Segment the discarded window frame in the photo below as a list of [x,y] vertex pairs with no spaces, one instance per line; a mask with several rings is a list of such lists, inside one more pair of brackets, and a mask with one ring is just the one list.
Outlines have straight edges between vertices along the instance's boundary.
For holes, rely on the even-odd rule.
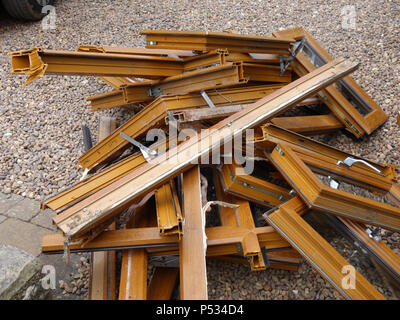
[[[337,81],[334,86],[337,92],[334,93],[338,102],[344,98],[347,102],[342,106],[351,116],[354,120],[362,129],[366,134],[370,134],[387,120],[387,116],[382,109],[357,83],[351,76],[347,76]],[[334,59],[323,48],[304,28],[295,28],[281,31],[273,32],[274,35],[280,37],[292,37],[295,39],[305,37],[305,44],[302,51],[296,56],[295,61],[304,67],[304,59],[308,59],[315,68],[319,67]],[[356,131],[356,136],[364,133]],[[355,131],[355,128],[348,128],[352,131]],[[309,68],[308,72],[313,71]],[[347,126],[351,126],[348,122]]]
[[[399,209],[400,190],[399,186],[392,181],[381,174],[375,172],[368,167],[364,171],[354,172],[351,167],[338,163],[334,165],[318,158],[315,154],[302,150],[297,152],[287,144],[280,143],[275,146],[273,151],[267,153],[268,157],[306,203],[311,207],[332,214],[353,219],[360,222],[370,224],[392,230],[396,231],[400,231],[400,207]],[[331,185],[332,178],[335,180],[342,179],[340,183],[347,182],[374,192],[387,193],[392,199],[394,205],[376,201],[360,195],[337,189],[337,185]],[[321,174],[328,178],[321,180]],[[371,179],[377,181],[371,184]],[[311,160],[316,158],[316,162]]]
[[289,241],[294,248],[327,280],[333,285],[333,287],[347,299],[356,299],[381,300],[385,299],[383,295],[368,282],[361,274],[354,270],[353,285],[347,283],[343,271],[346,266],[351,266],[344,258],[301,217],[309,208],[299,197],[295,197],[283,204],[277,209],[272,212],[265,213],[264,217],[268,223],[274,227],[283,237]]

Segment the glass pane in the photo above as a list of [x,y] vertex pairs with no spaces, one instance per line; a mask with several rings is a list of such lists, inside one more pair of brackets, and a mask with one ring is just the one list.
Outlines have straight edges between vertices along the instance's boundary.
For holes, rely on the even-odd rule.
[[360,114],[364,116],[370,113],[372,110],[369,105],[366,104],[364,100],[363,100],[354,92],[351,89],[343,79],[338,81],[333,85],[341,92],[341,93],[355,108]]
[[317,68],[318,68],[326,64],[326,61],[320,56],[319,56],[317,52],[313,50],[313,49],[309,44],[307,41],[302,51],[308,58],[313,65]]
[[358,244],[341,232],[338,226],[339,221],[334,216],[318,212],[309,211],[303,218],[333,247],[359,272],[376,288],[388,299],[397,299],[392,289],[385,280],[382,273],[377,270],[376,265],[369,254]]
[[344,180],[337,177],[331,178],[328,173],[323,175],[319,170],[316,173],[315,168],[310,167],[310,168],[323,184],[330,187],[335,189],[344,191],[354,195],[362,196],[362,197],[382,203],[388,204],[398,208],[400,208],[400,203],[394,199],[390,192],[386,191],[387,190],[370,189],[365,186],[361,186],[357,184],[354,184]]

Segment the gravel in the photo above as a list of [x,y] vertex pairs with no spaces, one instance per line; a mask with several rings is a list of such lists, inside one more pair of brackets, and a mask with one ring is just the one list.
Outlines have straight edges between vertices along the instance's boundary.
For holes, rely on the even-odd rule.
[[73,267],[74,272],[69,274],[69,280],[63,279],[65,280],[59,280],[59,288],[63,290],[61,295],[67,296],[71,294],[78,296],[84,299],[88,299],[88,294],[90,271],[90,265],[89,261],[88,254],[86,254],[81,256],[79,260]]
[[302,300],[312,300],[316,299],[331,300],[343,299],[337,291],[325,280],[307,263],[303,262],[298,272],[272,269],[267,271],[252,272],[248,266],[234,264],[216,260],[208,260],[207,265],[208,287],[209,299],[216,300],[232,299],[237,300],[287,300],[291,299]]
[[[373,1],[297,1],[271,0],[222,1],[218,0],[196,1],[167,0],[163,1],[96,0],[88,1],[69,0],[57,2],[57,30],[42,30],[40,22],[21,23],[14,21],[0,13],[0,62],[4,65],[0,70],[0,192],[13,193],[40,200],[57,193],[79,181],[80,174],[77,169],[77,159],[83,152],[81,124],[87,123],[95,139],[100,116],[115,116],[121,125],[132,113],[124,108],[93,113],[85,100],[88,96],[108,91],[109,87],[94,77],[60,76],[46,76],[25,87],[25,76],[10,74],[8,52],[36,47],[72,50],[83,44],[99,45],[144,46],[144,38],[139,35],[141,29],[186,29],[217,31],[229,29],[245,34],[270,35],[272,31],[303,25],[334,57],[345,56],[361,63],[360,69],[352,75],[385,111],[389,117],[388,121],[369,137],[356,141],[340,133],[324,136],[321,140],[346,151],[375,161],[393,164],[400,168],[400,154],[398,146],[400,139],[396,118],[400,110],[400,43],[398,38],[400,26],[400,6],[398,1],[381,0]],[[337,299],[341,298],[323,278],[304,261],[298,273],[278,270],[270,270],[263,272],[250,272],[248,267],[217,261],[207,262],[210,299]],[[352,4],[356,11],[356,29],[343,29],[341,14],[344,6]]]

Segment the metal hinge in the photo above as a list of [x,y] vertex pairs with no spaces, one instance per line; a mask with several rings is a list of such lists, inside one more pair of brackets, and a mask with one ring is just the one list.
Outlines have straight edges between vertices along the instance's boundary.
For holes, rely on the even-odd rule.
[[292,62],[299,52],[301,52],[306,42],[306,38],[305,37],[298,41],[297,41],[292,45],[297,47],[296,48],[296,49],[291,51],[291,53],[289,57],[283,56],[280,57],[280,69],[281,67],[280,73],[281,77]]

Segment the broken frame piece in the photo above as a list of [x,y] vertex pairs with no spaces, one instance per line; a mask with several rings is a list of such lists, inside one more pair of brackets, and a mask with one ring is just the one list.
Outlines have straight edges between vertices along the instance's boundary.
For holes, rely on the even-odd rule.
[[[169,97],[160,97],[155,100],[144,109],[135,115],[129,120],[109,136],[80,157],[78,161],[82,169],[96,170],[102,163],[106,163],[118,155],[129,146],[129,142],[121,137],[120,132],[124,133],[135,139],[140,138],[150,129],[166,125],[164,122],[169,112],[178,112],[182,109],[195,108],[206,105],[206,103],[200,94],[191,94]],[[207,91],[208,96],[217,107],[232,103],[252,103],[264,97],[281,88],[283,85],[266,85],[262,86],[216,90]]]
[[[292,271],[298,271],[300,264],[300,257],[299,253],[295,250],[291,248],[286,249],[282,248],[283,249],[268,252],[268,261],[269,265],[268,268]],[[249,262],[247,258],[239,255],[221,255],[217,256],[212,256],[207,258],[212,259],[220,260],[228,262],[249,265]]]
[[124,250],[122,258],[121,275],[119,291],[119,300],[147,300],[147,274],[148,260],[147,253],[145,249],[131,249],[129,250]]
[[[370,224],[395,231],[400,231],[400,207],[399,209],[400,190],[399,186],[390,179],[381,174],[374,171],[368,167],[365,169],[360,169],[356,172],[346,165],[340,165],[341,159],[334,165],[322,159],[316,159],[315,154],[302,150],[295,152],[295,147],[291,148],[288,144],[280,143],[275,146],[272,152],[266,153],[270,160],[285,178],[290,185],[295,189],[297,193],[308,205],[311,208],[358,221],[363,223]],[[337,185],[328,185],[316,175],[325,175],[330,179],[335,179],[356,185],[370,190],[375,193],[381,194],[385,193],[391,198],[393,205],[348,192],[343,190],[336,189]]]
[[[156,99],[139,112],[105,139],[92,148],[78,159],[81,169],[95,170],[103,164],[109,161],[123,152],[129,146],[129,142],[121,137],[120,132],[123,132],[132,138],[140,139],[149,129],[163,127],[165,124],[165,119],[168,115],[168,112],[177,111],[182,109],[195,108],[206,105],[206,103],[200,94],[193,94],[168,97],[160,97]],[[270,94],[283,87],[282,85],[266,85],[251,87],[216,90],[207,91],[208,96],[216,106],[221,106],[233,103],[252,103]]]
[[332,114],[326,115],[299,116],[289,117],[277,117],[271,120],[271,123],[284,128],[288,130],[303,134],[304,135],[315,135],[331,133],[340,130],[346,127]]
[[182,236],[182,214],[175,187],[173,180],[172,180],[160,188],[155,192],[155,196],[157,217],[157,221],[160,232],[160,234],[165,236],[177,234],[179,238]]
[[[101,189],[135,169],[141,166],[147,162],[142,153],[140,152],[129,156],[126,158],[119,161],[100,172],[85,179],[69,189],[41,203],[41,209],[50,208],[58,213],[59,213],[74,203],[82,200],[94,192]],[[153,144],[151,148],[160,152],[165,152],[169,142],[161,141]],[[54,221],[55,221],[59,218],[56,217]],[[102,144],[102,141],[98,142]]]
[[352,221],[349,219],[341,218],[326,214],[325,216],[328,222],[329,222],[338,230],[347,236],[370,255],[371,259],[375,260],[384,272],[386,278],[399,289],[400,284],[400,256],[394,252],[391,248],[380,239],[376,238],[367,232],[368,228],[363,224]]
[[[198,135],[193,136],[184,142],[136,170],[111,184],[68,209],[64,213],[64,219],[57,224],[58,228],[71,239],[81,237],[86,238],[96,230],[100,230],[103,224],[126,208],[139,197],[170,180],[182,172],[193,166],[193,161],[197,160],[204,156],[208,155],[221,146],[221,142],[232,140],[241,136],[245,130],[257,126],[283,112],[305,98],[310,97],[323,88],[355,70],[358,65],[340,58],[328,64],[278,90],[244,109],[225,119]],[[174,161],[179,154],[180,162]]]
[[[328,145],[275,125],[266,123],[258,128],[254,136],[254,142],[257,150],[263,150],[272,151],[278,143],[284,143],[289,144],[291,148],[298,152],[301,150],[311,153],[316,157],[320,158],[336,167],[338,161],[343,161],[347,158],[351,158],[364,161],[364,164],[360,161],[355,162],[347,173],[350,174],[350,172],[367,174],[374,172],[370,166],[372,166],[380,171],[383,176],[393,181],[397,181],[396,167],[392,165],[388,165],[380,164],[376,162],[358,157]],[[376,179],[376,174],[372,174],[371,179]],[[375,183],[371,180],[370,184]],[[366,162],[368,166],[365,165]]]
[[183,73],[174,76],[168,77],[160,81],[144,81],[130,84],[116,90],[87,98],[91,102],[93,110],[108,108],[149,101],[163,95],[170,95],[185,94],[207,90],[218,89],[246,84],[249,78],[244,75],[244,67],[242,62],[230,62],[222,65],[212,66]]
[[175,59],[179,58],[190,57],[196,55],[190,50],[171,50],[153,49],[130,47],[106,46],[81,45],[77,49],[77,51],[82,52],[88,52],[107,53],[126,54],[130,55],[151,56],[155,56],[175,58]]
[[218,49],[226,49],[233,52],[258,53],[265,53],[283,55],[289,55],[292,43],[294,43],[293,39],[281,37],[280,38],[244,35],[234,33],[222,32],[194,31],[162,30],[143,30],[139,33],[146,36],[146,48],[167,49],[192,50],[201,51],[208,51]]
[[[206,93],[215,106],[252,103],[274,91],[282,87],[284,84],[274,84],[272,85],[249,86],[236,88],[227,88],[207,90]],[[94,96],[86,99],[91,101],[92,112],[94,111],[133,104],[139,102],[139,100],[144,101],[148,99],[154,99],[155,97],[149,96],[147,91],[143,90],[139,92],[140,88],[140,84],[133,86],[125,86],[118,90],[114,90],[112,96],[111,92]],[[166,110],[184,109],[208,106],[200,93],[191,93],[186,95],[168,96],[161,96],[156,98],[154,103],[163,103]]]
[[353,285],[347,283],[345,277],[352,266],[320,235],[300,216],[309,209],[298,196],[283,204],[276,210],[271,213],[264,214],[265,220],[277,230],[321,275],[333,285],[333,287],[347,299],[364,300],[383,300],[386,298],[366,280],[358,271],[354,270]]
[[[234,209],[227,206],[218,206],[221,223],[224,226],[234,226],[251,229],[255,229],[255,225],[249,202],[240,198],[236,198],[231,195],[225,193],[222,188],[218,175],[215,170],[213,170],[215,179],[214,180],[214,184],[217,196],[220,201],[231,204],[238,205],[239,207]],[[259,246],[256,251],[256,254],[252,254],[249,258],[249,262],[252,270],[265,270],[268,265],[268,260],[266,255],[262,251],[263,249]]]
[[[141,227],[116,230],[107,230],[103,232],[96,238],[83,244],[77,241],[72,241],[69,247],[71,252],[86,252],[110,250],[120,250],[144,248],[150,253],[170,251],[175,251],[169,254],[177,254],[179,240],[177,236],[173,235],[166,237],[160,235],[157,227]],[[290,248],[288,242],[281,237],[272,227],[259,227],[252,229],[237,227],[224,226],[222,227],[216,227],[206,228],[207,246],[207,255],[233,254],[239,252],[237,244],[241,245],[246,238],[251,239],[255,237],[248,235],[250,232],[256,235],[261,246],[269,250],[285,248]],[[64,249],[64,243],[66,239],[60,234],[45,234],[42,240],[42,252],[46,254],[56,254],[61,253]]]
[[96,252],[91,252],[91,273],[89,289],[89,300],[115,300],[115,287],[116,285],[115,280],[116,270],[115,251],[100,251]]
[[183,212],[184,210],[183,236],[179,243],[180,286],[181,300],[208,300],[206,262],[207,238],[205,232],[205,216],[202,210],[202,206],[200,180],[200,169],[198,165],[183,174],[183,181],[182,185],[183,191]]
[[101,172],[86,179],[78,183],[71,188],[41,203],[41,209],[50,208],[58,213],[74,203],[83,199],[94,192],[101,189],[121,177],[144,164],[146,161],[141,153],[132,155]]
[[[351,76],[347,76],[325,90],[325,95],[320,93],[320,95],[327,106],[337,110],[332,110],[336,115],[356,136],[363,134],[363,130],[366,134],[370,134],[387,120],[387,116],[382,109],[357,83]],[[297,28],[273,32],[273,35],[279,37],[290,37],[296,39],[305,37],[305,43],[302,52],[299,52],[294,61],[294,70],[302,76],[305,72],[309,72],[333,60],[326,50],[303,28]],[[358,125],[352,128],[350,123],[355,123]],[[357,126],[361,127],[362,131],[355,130]],[[348,117],[344,116],[347,112]],[[338,108],[342,108],[341,112]]]
[[28,78],[26,84],[46,74],[92,75],[101,76],[134,77],[157,79],[181,74],[183,70],[183,66],[180,60],[173,59],[166,57],[144,56],[121,54],[111,54],[91,52],[81,52],[50,50],[45,50],[41,48],[33,48],[33,49],[14,52],[10,53],[11,65],[11,73],[18,73],[27,74]]
[[[115,300],[116,296],[115,290],[116,286],[116,251],[104,251],[102,252],[92,252],[90,256],[91,260],[91,268],[89,286],[89,298],[92,300]],[[99,122],[98,141],[102,140],[116,128],[116,119],[108,117],[101,117]],[[116,224],[114,221],[109,228],[111,230],[116,230]]]
[[270,208],[277,206],[291,198],[288,190],[284,188],[250,175],[246,174],[242,166],[234,162],[231,164],[224,164],[218,172],[224,191],[233,195],[261,205]]

